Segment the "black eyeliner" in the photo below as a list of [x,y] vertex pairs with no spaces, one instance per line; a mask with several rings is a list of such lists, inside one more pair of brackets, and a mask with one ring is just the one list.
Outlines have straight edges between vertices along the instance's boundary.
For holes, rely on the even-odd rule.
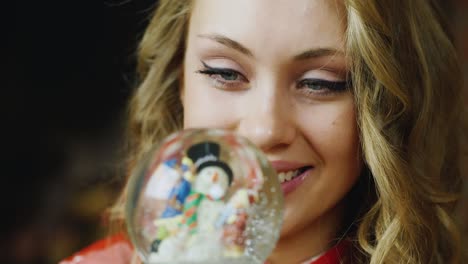
[[198,73],[210,75],[221,74],[230,74],[234,73],[239,74],[239,73],[231,69],[223,68],[215,68],[211,67],[204,62],[202,60],[201,62],[205,68],[204,70],[200,70],[196,71]]
[[321,79],[305,79],[298,82],[298,85],[303,86],[307,86],[307,84],[309,84],[327,88],[333,91],[343,91],[349,88],[350,82],[348,81],[329,81]]

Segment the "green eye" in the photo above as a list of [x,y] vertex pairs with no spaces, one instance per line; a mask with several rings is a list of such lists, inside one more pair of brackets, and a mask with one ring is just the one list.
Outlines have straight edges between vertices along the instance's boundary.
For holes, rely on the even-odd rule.
[[244,90],[247,84],[248,84],[248,80],[242,74],[235,70],[228,68],[218,68],[212,67],[203,62],[202,63],[205,68],[196,72],[205,75],[209,77],[209,79],[213,81],[215,87],[224,90],[234,91],[239,90]]
[[225,80],[228,81],[234,81],[238,79],[239,75],[239,74],[233,71],[225,71],[223,72],[218,74]]
[[205,68],[205,69],[198,71],[199,73],[211,76],[217,76],[221,78],[222,80],[227,81],[234,81],[239,80],[243,81],[245,78],[238,72],[234,70],[227,68],[217,68],[211,67],[205,63],[203,61],[202,63]]
[[314,90],[320,90],[324,88],[324,87],[319,85],[315,83],[307,83],[304,85],[308,87],[307,88]]

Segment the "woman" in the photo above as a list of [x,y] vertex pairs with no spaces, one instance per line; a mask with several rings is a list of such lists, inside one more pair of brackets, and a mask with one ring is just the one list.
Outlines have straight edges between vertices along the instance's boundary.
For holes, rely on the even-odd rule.
[[[280,174],[298,170],[306,170],[304,181],[285,193],[285,217],[280,239],[276,248],[268,259],[268,263],[319,263],[325,259],[329,263],[461,263],[460,243],[453,217],[461,180],[458,166],[459,154],[459,127],[462,114],[460,72],[454,49],[441,22],[438,10],[432,1],[322,0],[269,1],[265,0],[211,1],[207,0],[162,0],[144,36],[139,51],[139,70],[142,80],[131,101],[130,114],[130,168],[156,142],[173,132],[184,128],[209,127],[229,129],[247,137],[264,152]],[[124,193],[116,206],[116,212],[126,203]],[[120,259],[130,259],[130,253]]]

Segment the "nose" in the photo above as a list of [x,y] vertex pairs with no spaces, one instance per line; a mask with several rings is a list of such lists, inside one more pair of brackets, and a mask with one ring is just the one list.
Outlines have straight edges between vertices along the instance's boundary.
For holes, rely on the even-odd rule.
[[292,107],[288,102],[287,96],[282,96],[281,93],[273,91],[271,89],[259,94],[255,94],[243,108],[243,112],[238,124],[237,132],[251,141],[259,148],[266,153],[276,151],[280,149],[286,148],[293,142],[297,132],[294,122],[294,115]]
[[216,171],[212,177],[212,182],[215,183],[218,181],[218,174]]

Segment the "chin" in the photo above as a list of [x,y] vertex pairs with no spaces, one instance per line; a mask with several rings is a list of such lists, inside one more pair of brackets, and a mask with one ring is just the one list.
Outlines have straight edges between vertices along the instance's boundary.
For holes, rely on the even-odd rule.
[[288,211],[285,207],[285,213],[284,217],[285,217],[280,233],[280,239],[283,238],[288,237],[295,234],[299,232],[309,225],[311,225],[313,221],[313,219],[312,219],[306,223],[302,223],[298,219],[294,217],[294,213],[290,211]]

